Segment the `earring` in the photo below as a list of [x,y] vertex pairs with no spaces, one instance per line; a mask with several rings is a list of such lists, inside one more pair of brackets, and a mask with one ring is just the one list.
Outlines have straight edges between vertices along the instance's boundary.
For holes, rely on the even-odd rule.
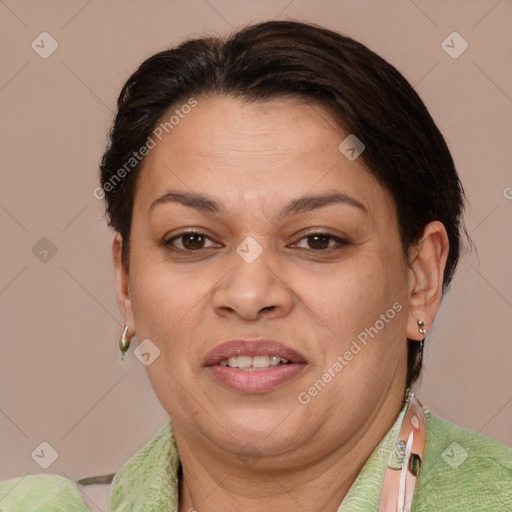
[[418,326],[418,330],[420,334],[425,335],[427,331],[426,330],[424,327],[424,322],[420,320],[417,321]]
[[123,361],[125,357],[125,355],[128,350],[130,346],[130,336],[129,338],[127,334],[128,328],[127,324],[124,329],[121,337],[119,341],[119,347],[121,351],[121,360]]

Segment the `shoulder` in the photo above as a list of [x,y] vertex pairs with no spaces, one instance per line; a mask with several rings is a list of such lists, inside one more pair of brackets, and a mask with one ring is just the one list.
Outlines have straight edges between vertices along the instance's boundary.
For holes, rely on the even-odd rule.
[[177,501],[178,489],[178,481],[177,474],[180,462],[171,424],[169,421],[158,431],[154,437],[126,462],[116,474],[112,483],[110,497],[110,512],[124,512],[134,510],[143,504],[148,511],[173,510]]
[[83,500],[78,489],[73,481],[58,475],[50,474],[29,475],[0,482],[0,512],[27,512],[31,511],[46,512],[90,512]]
[[442,419],[426,410],[427,431],[424,456],[415,494],[413,512],[431,510],[450,510],[450,512],[468,512],[486,510],[495,510],[499,511],[512,510],[512,449],[492,439]]

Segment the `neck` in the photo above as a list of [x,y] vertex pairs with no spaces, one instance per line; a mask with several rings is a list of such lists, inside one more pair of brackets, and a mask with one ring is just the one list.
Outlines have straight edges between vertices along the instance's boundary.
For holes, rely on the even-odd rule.
[[213,512],[229,510],[244,510],[248,512],[267,510],[283,511],[302,509],[314,512],[336,512],[344,498],[370,455],[393,424],[403,406],[403,400],[389,393],[372,416],[365,423],[365,428],[360,430],[357,435],[335,447],[316,459],[304,465],[304,458],[294,465],[277,465],[263,457],[251,466],[242,464],[237,456],[223,457],[202,449],[178,429],[175,434],[183,469],[179,484],[179,511],[206,510]]

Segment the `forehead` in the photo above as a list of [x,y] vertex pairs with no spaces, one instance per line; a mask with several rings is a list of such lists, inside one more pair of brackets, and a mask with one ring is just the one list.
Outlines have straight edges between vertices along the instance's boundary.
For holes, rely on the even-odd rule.
[[224,96],[214,95],[197,99],[197,106],[164,135],[166,149],[171,150],[179,145],[181,156],[188,152],[187,158],[225,156],[230,152],[241,152],[255,159],[280,155],[281,157],[314,154],[320,150],[329,147],[344,135],[330,114],[322,105],[300,98],[287,98],[250,102]]
[[[347,136],[328,110],[319,104],[299,98],[286,98],[257,102],[248,102],[223,96],[197,97],[197,104],[185,114],[173,119],[174,124],[169,124],[160,136],[161,141],[154,137],[156,144],[144,161],[138,181],[135,204],[147,210],[152,201],[168,189],[197,192],[221,198],[222,202],[236,204],[239,200],[249,207],[263,203],[267,206],[309,193],[337,190],[353,195],[372,211],[380,200],[383,207],[390,207],[387,193],[368,171],[360,158],[350,162],[339,150],[339,145]],[[164,123],[180,106],[176,105],[163,117]]]

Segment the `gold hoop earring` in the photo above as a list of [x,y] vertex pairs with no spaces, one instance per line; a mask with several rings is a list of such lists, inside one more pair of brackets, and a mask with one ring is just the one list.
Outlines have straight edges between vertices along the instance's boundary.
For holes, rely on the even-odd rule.
[[126,325],[119,341],[119,347],[121,351],[121,360],[123,361],[125,357],[125,355],[128,350],[130,346],[130,338],[127,334],[128,330],[128,326]]

